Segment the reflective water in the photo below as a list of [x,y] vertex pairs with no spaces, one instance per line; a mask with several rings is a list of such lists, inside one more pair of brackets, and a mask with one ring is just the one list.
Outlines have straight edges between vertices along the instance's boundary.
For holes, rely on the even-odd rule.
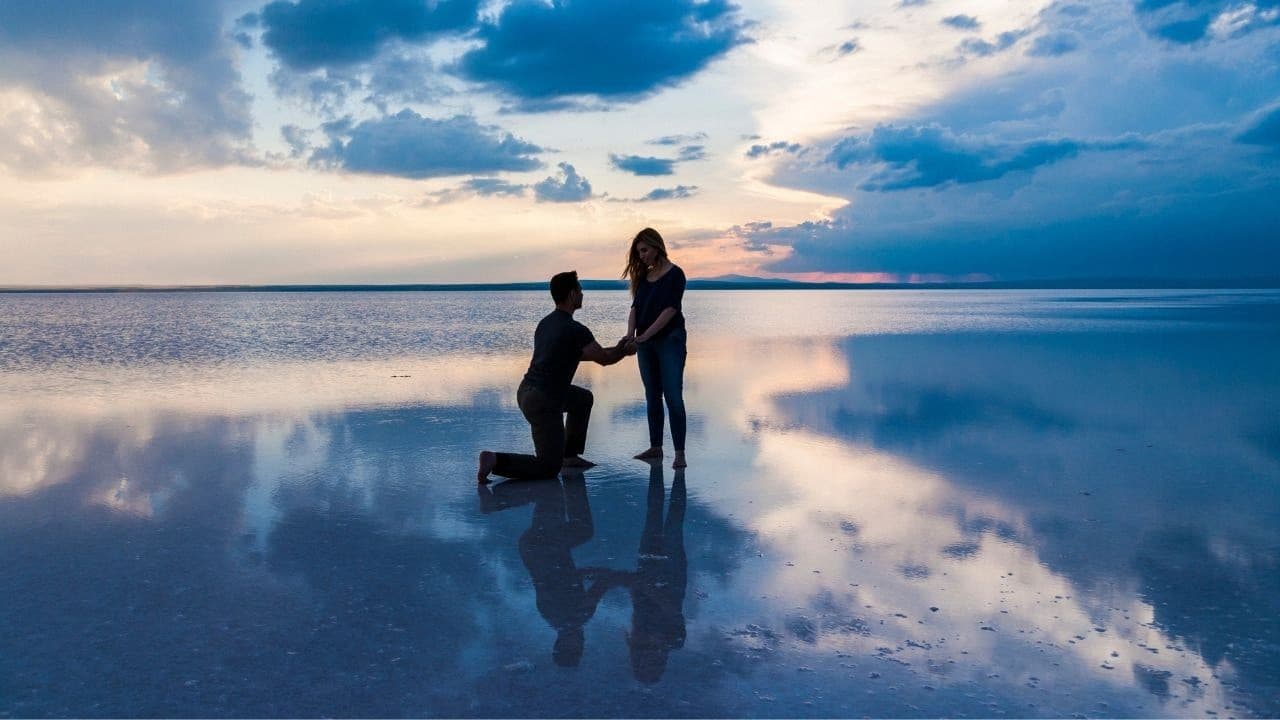
[[[763,292],[689,293],[690,468],[680,473],[628,459],[647,443],[635,362],[578,372],[596,396],[587,455],[600,466],[565,481],[474,486],[475,451],[532,445],[513,399],[534,323],[548,308],[541,293],[0,295],[0,716],[941,716],[1276,716],[1280,710],[1280,294],[1272,292]],[[580,317],[604,340],[625,329],[625,295],[592,292]]]

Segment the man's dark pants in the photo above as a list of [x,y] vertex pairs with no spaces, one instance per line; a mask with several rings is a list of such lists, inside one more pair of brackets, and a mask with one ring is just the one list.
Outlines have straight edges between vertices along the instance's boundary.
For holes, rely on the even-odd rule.
[[[493,472],[500,476],[515,479],[554,478],[559,473],[564,457],[580,455],[584,451],[589,418],[593,400],[591,391],[571,384],[562,397],[558,398],[531,384],[522,382],[517,391],[517,403],[530,425],[536,454],[532,455],[499,452]],[[567,413],[567,422],[561,417]]]

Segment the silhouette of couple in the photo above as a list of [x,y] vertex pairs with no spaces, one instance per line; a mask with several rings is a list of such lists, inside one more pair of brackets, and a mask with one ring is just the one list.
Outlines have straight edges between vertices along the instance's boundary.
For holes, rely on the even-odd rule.
[[634,353],[637,357],[646,398],[650,445],[635,457],[646,460],[662,460],[664,399],[670,419],[675,455],[673,468],[685,468],[686,416],[682,393],[687,341],[681,305],[686,282],[683,271],[669,260],[663,239],[657,231],[647,227],[632,239],[624,276],[629,279],[633,300],[628,321],[628,332],[613,347],[603,348],[588,328],[572,318],[583,303],[583,291],[576,272],[559,273],[550,280],[550,292],[556,308],[539,322],[534,335],[534,351],[528,370],[517,390],[517,403],[531,429],[536,454],[532,455],[483,450],[478,457],[477,481],[487,484],[490,474],[516,479],[554,478],[561,468],[587,468],[594,465],[580,456],[584,452],[593,397],[590,390],[571,384],[579,363],[585,359],[607,367]]
[[518,538],[519,554],[532,579],[539,612],[557,634],[551,653],[558,666],[577,667],[584,652],[584,627],[609,589],[626,587],[632,600],[631,628],[626,637],[633,674],[640,682],[657,683],[665,669],[670,651],[683,646],[686,632],[683,604],[687,581],[687,562],[684,549],[683,528],[686,500],[684,470],[676,470],[671,489],[669,505],[664,516],[664,481],[661,463],[651,462],[645,521],[635,571],[576,566],[571,551],[594,537],[594,527],[582,473],[566,471],[562,481],[514,482],[479,487],[482,511],[488,513],[534,503],[531,527]]

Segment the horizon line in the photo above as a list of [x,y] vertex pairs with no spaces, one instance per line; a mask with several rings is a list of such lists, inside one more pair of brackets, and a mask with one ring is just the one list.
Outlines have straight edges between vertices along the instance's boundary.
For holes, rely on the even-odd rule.
[[[780,278],[689,278],[686,288],[696,290],[859,289],[1127,289],[1280,289],[1280,276],[1248,278],[1154,278],[1132,277],[920,282],[877,282],[797,281]],[[92,285],[0,285],[0,293],[101,293],[194,292],[362,292],[373,291],[396,292],[429,291],[522,291],[547,289],[547,281],[515,281],[494,283],[313,283],[142,284]],[[584,289],[602,290],[627,289],[626,280],[582,279]]]

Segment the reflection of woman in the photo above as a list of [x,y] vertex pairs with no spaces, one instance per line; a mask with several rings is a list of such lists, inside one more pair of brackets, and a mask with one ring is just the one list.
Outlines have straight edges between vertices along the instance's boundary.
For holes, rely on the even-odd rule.
[[570,667],[579,665],[584,649],[584,626],[594,614],[601,599],[607,590],[619,584],[617,572],[592,568],[577,568],[571,550],[590,540],[594,530],[584,479],[581,474],[565,474],[563,488],[558,481],[506,482],[489,492],[481,485],[482,511],[489,512],[534,502],[531,527],[520,536],[518,546],[521,558],[531,576],[538,611],[557,633],[552,652],[553,659],[558,665]]
[[683,399],[683,373],[687,354],[685,325],[681,304],[686,282],[684,271],[669,260],[663,238],[653,228],[644,228],[633,238],[623,276],[629,280],[633,300],[626,335],[637,343],[637,358],[646,397],[650,447],[636,456],[640,459],[660,459],[662,455],[664,417],[662,404],[664,399],[670,416],[672,437],[675,451],[674,468],[685,468],[686,414]]
[[642,682],[653,683],[660,679],[665,669],[670,651],[683,646],[686,632],[683,604],[687,582],[687,560],[685,554],[682,528],[686,503],[684,470],[676,471],[671,490],[669,506],[663,521],[664,489],[661,464],[653,461],[648,492],[646,519],[641,539],[637,569],[629,580],[633,608],[631,632],[626,636],[634,676]]

